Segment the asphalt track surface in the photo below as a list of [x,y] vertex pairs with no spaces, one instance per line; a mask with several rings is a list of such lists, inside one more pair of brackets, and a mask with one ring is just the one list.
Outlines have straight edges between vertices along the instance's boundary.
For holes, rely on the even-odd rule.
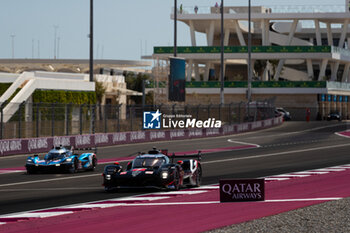
[[[122,158],[126,159],[133,156],[139,151],[148,151],[151,147],[166,148],[171,152],[188,151],[196,149],[206,149],[241,146],[247,144],[257,144],[261,147],[251,149],[209,153],[202,156],[203,177],[202,184],[206,185],[219,183],[219,179],[228,178],[254,178],[340,165],[350,164],[350,139],[336,135],[335,132],[347,130],[349,126],[346,122],[287,122],[280,126],[270,129],[236,135],[213,138],[166,142],[125,145],[98,149],[98,159]],[[0,215],[19,212],[73,204],[135,195],[152,192],[154,190],[126,191],[115,193],[105,193],[101,185],[102,181],[101,175],[104,165],[100,164],[95,172],[82,172],[74,174],[44,174],[28,175],[23,172],[0,174]],[[0,158],[0,169],[24,166],[26,155]]]

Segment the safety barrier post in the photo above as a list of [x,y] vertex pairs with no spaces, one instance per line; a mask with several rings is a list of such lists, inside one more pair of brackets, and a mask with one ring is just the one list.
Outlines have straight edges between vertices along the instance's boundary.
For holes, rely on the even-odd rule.
[[65,128],[66,134],[68,137],[69,133],[69,113],[70,105],[72,104],[66,104],[65,107],[65,125],[66,127]]
[[196,116],[197,121],[199,118],[199,109],[201,105],[200,103],[197,107]]
[[172,107],[172,115],[175,115],[175,108],[176,104],[173,104]]
[[107,133],[107,122],[108,124],[107,119],[107,107],[110,108],[110,104],[106,105],[104,105],[104,132]]
[[0,130],[0,139],[3,139],[4,138],[4,134],[3,132],[4,128],[3,119],[3,109],[5,106],[7,102],[7,100],[5,100],[0,106],[1,115]]
[[120,132],[120,108],[122,104],[118,104],[117,107],[117,132]]
[[84,104],[82,104],[81,106],[80,104],[79,119],[79,132],[81,136],[82,132],[82,128],[83,126],[82,119],[83,121],[82,117],[83,109]]
[[211,105],[213,104],[209,104],[207,108],[208,116],[208,120],[210,117],[210,113]]
[[95,122],[96,114],[95,112],[96,108],[96,104],[93,104],[91,107],[91,112],[92,110],[91,115],[91,128],[92,134],[95,134]]
[[233,104],[232,101],[229,105],[228,118],[229,116],[229,123],[231,126],[232,122],[231,109],[231,105]]
[[19,119],[18,124],[18,138],[21,138],[22,137],[21,133],[21,129],[22,125],[21,127],[22,117],[22,109],[25,103],[25,101],[24,101],[19,105],[18,116]]
[[55,116],[55,110],[54,112],[55,108],[55,103],[52,103],[51,109],[52,111],[51,110],[52,115],[51,116],[52,120],[51,129],[51,136],[53,137],[55,132],[54,131]]

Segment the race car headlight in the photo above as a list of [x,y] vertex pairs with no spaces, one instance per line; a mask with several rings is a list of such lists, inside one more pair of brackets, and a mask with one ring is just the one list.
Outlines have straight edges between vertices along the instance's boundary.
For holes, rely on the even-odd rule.
[[168,172],[167,171],[163,171],[161,174],[161,178],[163,179],[167,179],[168,177]]
[[30,159],[27,159],[27,163],[32,163],[34,162]]
[[111,175],[107,175],[105,176],[106,180],[111,180]]
[[73,161],[72,160],[72,158],[68,158],[64,161],[69,162]]

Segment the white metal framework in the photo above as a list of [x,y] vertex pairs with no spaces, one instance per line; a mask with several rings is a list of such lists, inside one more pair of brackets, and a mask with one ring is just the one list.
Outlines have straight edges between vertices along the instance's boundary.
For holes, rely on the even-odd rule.
[[[332,46],[332,50],[328,53],[289,52],[283,53],[268,52],[260,53],[252,53],[252,62],[259,60],[266,61],[264,72],[260,75],[255,73],[255,78],[262,81],[283,79],[293,81],[325,80],[345,82],[350,82],[349,74],[350,64],[350,52],[348,48],[350,44],[350,37],[349,22],[350,16],[347,0],[346,7],[328,7],[322,10],[315,10],[311,8],[298,8],[297,12],[290,12],[291,10],[279,8],[274,13],[274,8],[258,6],[252,7],[252,26],[253,46]],[[220,46],[220,11],[215,7],[201,8],[196,12],[185,7],[177,16],[177,20],[189,25],[191,46],[197,46],[196,32],[206,33],[207,46]],[[247,7],[230,6],[232,7],[224,7],[224,46],[247,46],[248,22]],[[178,55],[185,58],[187,63],[187,81],[193,79],[200,81],[199,64],[205,66],[203,80],[208,82],[210,69],[214,69],[218,78],[220,53],[186,53]],[[225,76],[228,81],[238,81],[234,74],[240,73],[240,78],[246,79],[247,75],[243,68],[247,63],[247,53],[225,53]],[[166,59],[169,54],[154,54],[153,58]],[[341,8],[342,12],[334,10]]]

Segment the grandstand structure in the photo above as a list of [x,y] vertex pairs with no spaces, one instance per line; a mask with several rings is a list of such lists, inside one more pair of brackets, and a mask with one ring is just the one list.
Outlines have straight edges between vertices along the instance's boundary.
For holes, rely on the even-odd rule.
[[[267,99],[276,96],[276,105],[285,106],[312,107],[314,116],[319,115],[325,116],[331,111],[341,111],[348,117],[348,103],[350,92],[350,30],[349,26],[350,20],[348,0],[345,5],[319,6],[251,6],[252,61],[253,67],[252,99]],[[177,56],[186,59],[186,98],[189,103],[220,103],[220,68],[221,16],[219,7],[198,7],[190,6],[178,10],[177,19],[189,27],[191,46],[177,46]],[[224,14],[224,51],[225,103],[244,101],[246,97],[248,71],[247,67],[248,51],[248,6],[225,6],[223,10]],[[168,58],[174,53],[174,48],[169,46],[158,46],[154,48],[153,59],[167,63]],[[198,45],[196,38],[199,33],[206,36],[206,46]],[[166,87],[166,79],[159,77],[154,80],[163,80]],[[149,85],[149,90],[161,84],[157,83],[153,86]]]

